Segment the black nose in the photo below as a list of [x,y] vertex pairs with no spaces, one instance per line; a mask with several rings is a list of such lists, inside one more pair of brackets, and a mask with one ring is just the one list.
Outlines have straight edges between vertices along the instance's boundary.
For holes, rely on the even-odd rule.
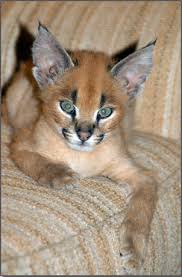
[[76,126],[75,130],[76,128],[76,132],[79,138],[82,142],[84,142],[90,138],[94,131],[94,127],[95,127],[94,125],[90,125],[89,123],[89,125],[85,123],[83,123],[79,124],[78,126]]

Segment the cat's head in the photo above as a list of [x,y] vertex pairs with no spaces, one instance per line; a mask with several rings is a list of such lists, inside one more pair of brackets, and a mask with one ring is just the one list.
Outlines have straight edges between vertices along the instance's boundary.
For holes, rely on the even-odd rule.
[[68,145],[73,149],[81,151],[91,151],[98,145],[104,142],[119,126],[124,116],[126,103],[136,96],[142,89],[152,67],[152,51],[154,47],[154,43],[150,43],[145,47],[135,52],[116,64],[109,70],[110,57],[102,53],[96,53],[88,51],[77,51],[72,58],[47,29],[44,25],[39,24],[38,34],[34,42],[32,51],[33,53],[33,74],[41,90],[42,105],[42,109],[48,123],[59,136],[63,138]]

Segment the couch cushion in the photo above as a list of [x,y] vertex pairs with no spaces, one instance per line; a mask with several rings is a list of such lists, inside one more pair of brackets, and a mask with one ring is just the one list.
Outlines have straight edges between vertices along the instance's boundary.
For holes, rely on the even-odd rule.
[[[27,275],[68,274],[100,274],[113,275],[120,274],[122,265],[119,253],[119,229],[126,212],[126,204],[122,187],[104,178],[86,179],[81,181],[79,185],[64,187],[58,191],[42,187],[18,170],[8,156],[8,148],[7,143],[10,139],[10,128],[3,124],[2,129],[2,254],[2,274],[23,274]],[[141,274],[180,274],[180,209],[179,146],[171,141],[152,135],[134,132],[134,141],[130,146],[130,151],[136,161],[147,168],[154,170],[158,174],[159,190],[159,199],[152,224],[147,253],[145,261]]]

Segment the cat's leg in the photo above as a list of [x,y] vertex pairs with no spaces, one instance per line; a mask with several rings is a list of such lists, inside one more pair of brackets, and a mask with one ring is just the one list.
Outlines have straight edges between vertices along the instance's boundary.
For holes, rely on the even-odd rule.
[[111,179],[117,182],[122,184],[124,181],[124,190],[128,198],[128,207],[125,219],[121,227],[120,234],[120,255],[123,262],[123,269],[124,273],[129,274],[133,274],[137,273],[140,268],[144,258],[145,254],[146,246],[150,229],[150,225],[152,220],[157,198],[157,184],[154,178],[150,172],[132,167],[132,168],[125,171],[116,170],[116,174],[112,173]]
[[37,153],[26,151],[28,150],[16,150],[14,148],[10,155],[13,160],[18,167],[27,175],[31,177],[35,180],[41,184],[50,186],[56,189],[58,189],[68,184],[74,184],[76,183],[78,179],[78,175],[71,170],[70,168],[63,164],[55,164],[50,162],[45,158]]

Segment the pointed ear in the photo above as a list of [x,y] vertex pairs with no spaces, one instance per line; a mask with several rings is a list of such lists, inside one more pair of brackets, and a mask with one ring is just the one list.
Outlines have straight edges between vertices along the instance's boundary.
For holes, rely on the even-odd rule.
[[147,45],[143,48],[136,51],[132,54],[131,54],[123,60],[116,64],[111,70],[111,72],[112,76],[118,80],[122,88],[128,96],[129,100],[135,97],[137,94],[143,90],[145,81],[146,81],[149,74],[152,68],[152,54],[156,41],[156,40]]
[[51,84],[54,84],[58,77],[62,75],[64,71],[74,66],[74,65],[70,57],[63,47],[59,44],[52,34],[50,33],[46,27],[39,23],[38,34],[33,44],[32,53],[33,59],[33,63],[35,66],[32,70],[35,78],[40,88],[44,88]]

